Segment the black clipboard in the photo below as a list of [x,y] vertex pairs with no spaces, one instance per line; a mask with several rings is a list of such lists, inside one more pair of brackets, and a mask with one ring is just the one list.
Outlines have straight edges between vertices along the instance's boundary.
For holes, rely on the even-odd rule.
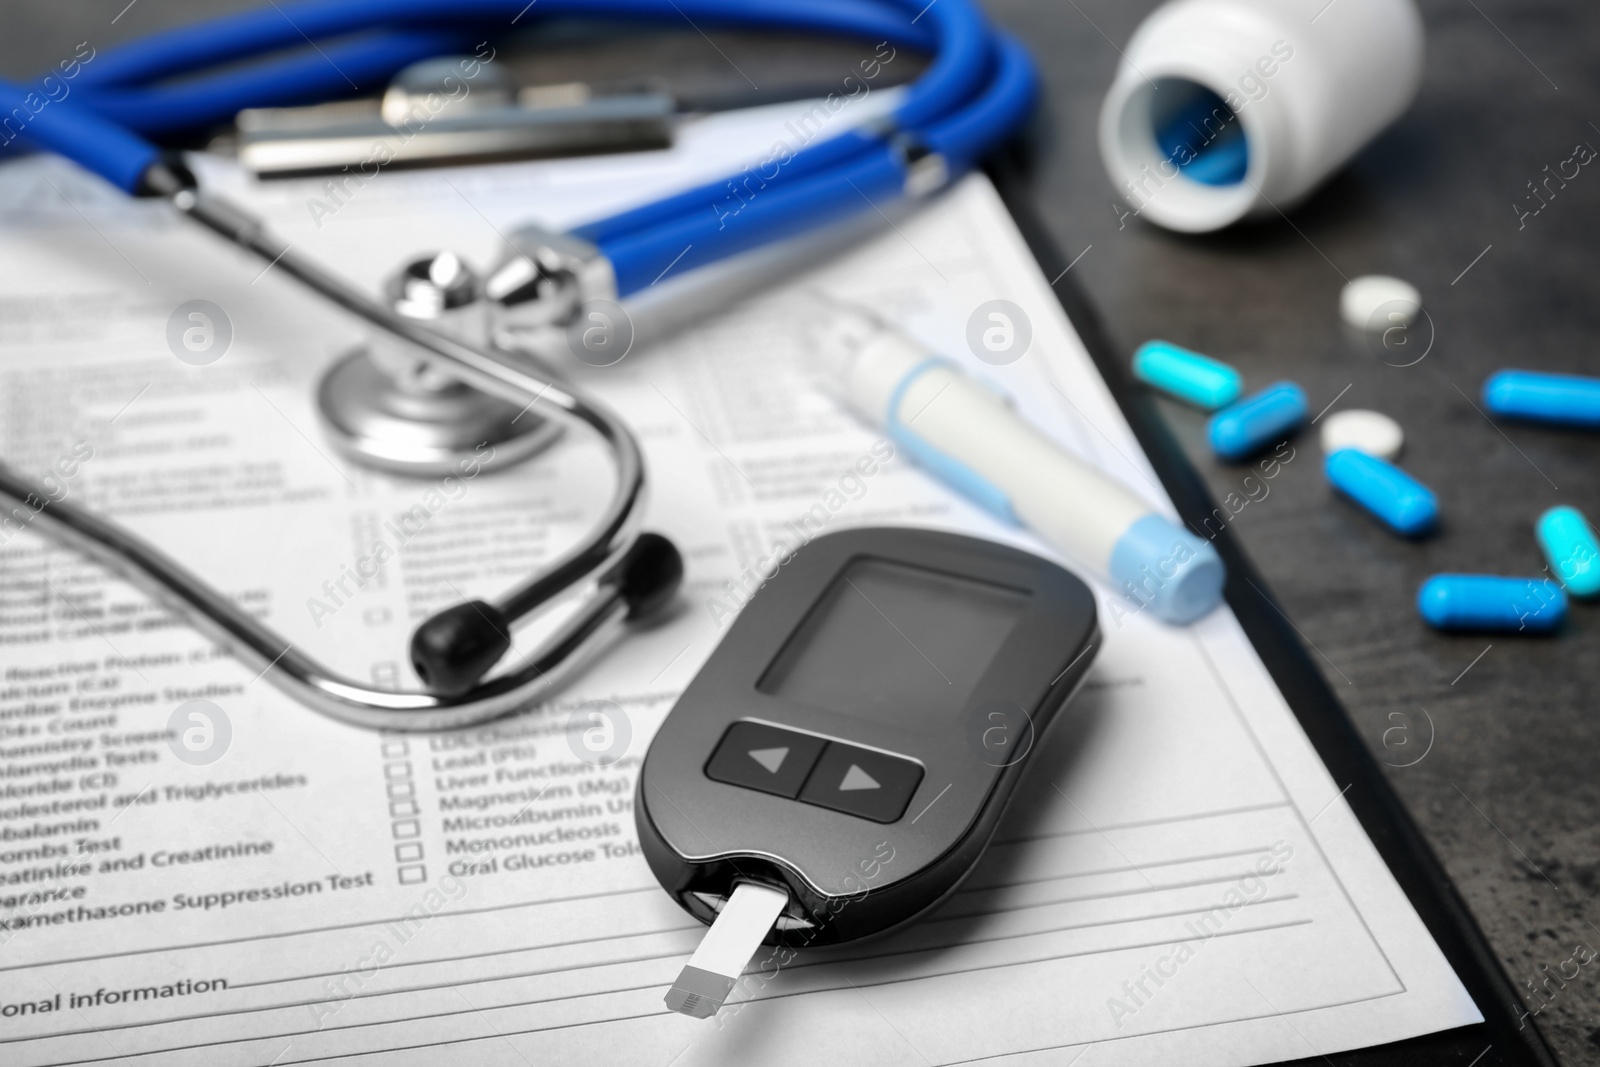
[[[1335,1064],[1339,1067],[1409,1067],[1420,1064],[1472,1067],[1556,1067],[1557,1062],[1543,1038],[1520,1011],[1521,1001],[1472,915],[1283,614],[1261,591],[1267,587],[1236,541],[1229,525],[1213,540],[1229,571],[1224,596],[1332,777],[1350,783],[1345,799],[1486,1021],[1389,1044],[1291,1061],[1297,1065]],[[1216,507],[1208,488],[1162,420],[1150,396],[1134,386],[1120,358],[1103,333],[1096,312],[1065,270],[1068,263],[1034,210],[1022,164],[1015,153],[1002,152],[985,168],[1046,278],[1058,277],[1052,289],[1181,516],[1193,527]]]

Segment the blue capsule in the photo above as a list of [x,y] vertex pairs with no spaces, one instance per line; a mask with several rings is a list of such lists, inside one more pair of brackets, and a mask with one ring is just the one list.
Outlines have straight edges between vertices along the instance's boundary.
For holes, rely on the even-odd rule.
[[1544,512],[1536,522],[1535,533],[1552,571],[1571,595],[1588,598],[1600,593],[1600,544],[1594,531],[1581,512],[1569,506],[1556,506]]
[[1210,412],[1233,402],[1242,392],[1242,378],[1238,371],[1224,363],[1165,341],[1156,340],[1144,343],[1134,354],[1132,366],[1135,376],[1144,383]]
[[1223,459],[1234,461],[1242,460],[1289,435],[1305,420],[1308,410],[1306,395],[1299,386],[1291,382],[1278,382],[1255,394],[1238,401],[1213,415],[1208,424],[1208,437],[1214,452]]
[[1436,497],[1427,487],[1393,464],[1353,448],[1342,448],[1325,458],[1325,473],[1331,483],[1395,531],[1405,536],[1417,536],[1433,528],[1440,513]]
[[1493,375],[1484,383],[1483,401],[1491,413],[1506,417],[1600,430],[1600,378],[1519,370],[1504,370]]
[[1567,597],[1559,585],[1545,577],[1509,577],[1475,574],[1441,574],[1428,578],[1418,592],[1418,608],[1424,620],[1434,627],[1442,630],[1540,633],[1553,631],[1561,625],[1567,614]]

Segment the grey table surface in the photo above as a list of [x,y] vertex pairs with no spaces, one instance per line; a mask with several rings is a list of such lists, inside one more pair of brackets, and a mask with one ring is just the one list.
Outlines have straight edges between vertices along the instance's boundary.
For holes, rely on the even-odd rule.
[[[1100,314],[1113,343],[1125,354],[1147,338],[1166,338],[1233,362],[1252,387],[1291,378],[1306,388],[1313,409],[1371,407],[1395,416],[1408,431],[1404,465],[1438,493],[1446,520],[1438,536],[1418,544],[1396,540],[1328,489],[1313,435],[1302,435],[1297,459],[1233,521],[1238,535],[1469,904],[1515,985],[1526,990],[1582,945],[1600,947],[1595,896],[1600,876],[1600,728],[1592,698],[1600,681],[1597,609],[1576,604],[1566,630],[1555,638],[1442,636],[1423,626],[1413,604],[1421,580],[1440,570],[1535,574],[1542,566],[1531,525],[1544,508],[1567,502],[1600,519],[1600,436],[1491,422],[1475,406],[1484,377],[1504,366],[1597,373],[1593,339],[1600,326],[1600,175],[1582,171],[1536,216],[1518,219],[1528,184],[1584,144],[1600,144],[1600,7],[1577,0],[1421,0],[1429,40],[1425,79],[1414,107],[1311,199],[1284,218],[1201,238],[1170,234],[1121,214],[1095,145],[1096,113],[1125,43],[1153,0],[987,0],[994,17],[1023,36],[1040,60],[1046,89],[1035,131],[1035,199]],[[207,13],[248,8],[255,3],[155,0],[8,0],[0,11],[0,75],[29,76],[86,39],[99,48]],[[1419,364],[1393,367],[1341,330],[1335,307],[1345,279],[1373,272],[1399,275],[1420,287],[1431,319],[1432,346]],[[1527,1008],[1564,1063],[1600,1062],[1600,1007],[1593,964],[1545,1001],[1526,991]],[[718,34],[717,45],[685,31],[657,53],[633,49],[632,70],[675,64],[681,77],[729,83],[725,62],[748,56],[771,73],[771,45]],[[1240,488],[1244,472],[1210,458],[1199,413],[1164,403],[1163,412],[1218,498]]]

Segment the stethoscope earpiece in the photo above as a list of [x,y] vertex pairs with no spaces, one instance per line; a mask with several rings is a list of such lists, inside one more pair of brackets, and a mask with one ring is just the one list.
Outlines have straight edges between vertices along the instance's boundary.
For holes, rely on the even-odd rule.
[[494,605],[482,600],[472,600],[443,609],[420,624],[413,634],[410,647],[410,659],[417,677],[430,692],[453,696],[467,692],[500,660],[512,644],[510,620]]
[[[416,675],[431,692],[455,697],[468,692],[499,662],[512,644],[511,634],[514,618],[495,604],[477,599],[446,608],[421,623],[412,636],[409,655]],[[672,542],[660,534],[647,532],[640,534],[623,556],[598,579],[595,597],[606,597],[626,608],[627,622],[645,621],[662,611],[676,597],[684,572],[683,557]]]

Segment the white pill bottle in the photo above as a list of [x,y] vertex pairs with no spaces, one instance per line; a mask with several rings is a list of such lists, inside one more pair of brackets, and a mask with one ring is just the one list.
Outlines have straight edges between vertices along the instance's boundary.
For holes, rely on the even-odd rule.
[[1409,106],[1420,84],[1424,52],[1422,22],[1412,0],[1173,0],[1154,11],[1131,38],[1100,114],[1100,145],[1109,175],[1131,212],[1172,230],[1206,233],[1243,219],[1276,215],[1299,202]]

